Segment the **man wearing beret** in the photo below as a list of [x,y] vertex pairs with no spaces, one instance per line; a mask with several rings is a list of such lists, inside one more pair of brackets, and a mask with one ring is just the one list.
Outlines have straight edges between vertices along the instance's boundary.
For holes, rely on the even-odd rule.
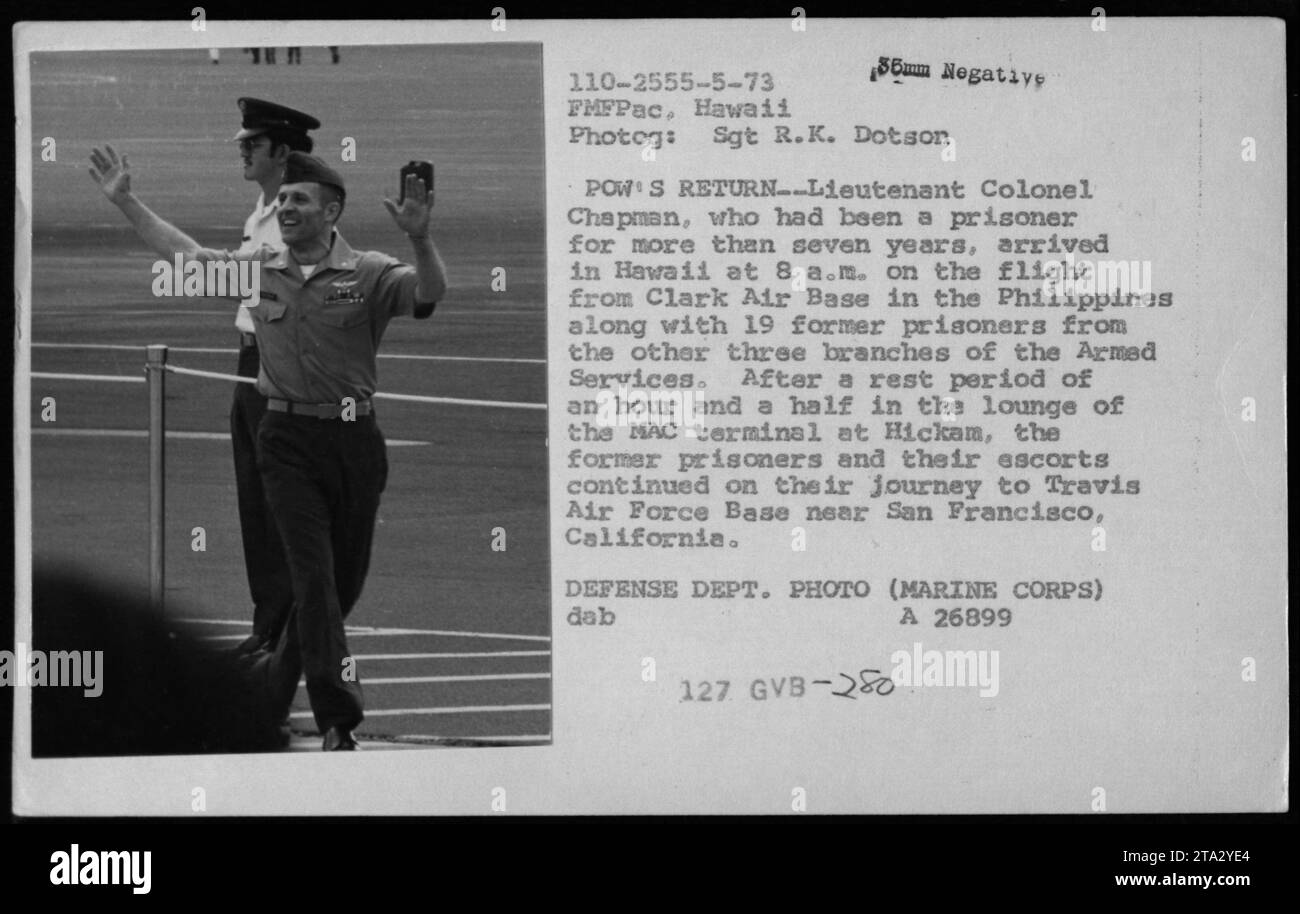
[[[362,693],[347,646],[343,621],[360,595],[368,567],[379,499],[387,479],[386,449],[371,400],[377,385],[376,350],[391,317],[427,317],[446,290],[445,269],[428,232],[433,195],[414,174],[406,178],[401,204],[385,198],[384,206],[412,243],[414,267],[379,252],[355,252],[334,228],[347,205],[343,178],[320,159],[297,151],[288,157],[276,215],[286,249],[276,254],[264,248],[250,255],[205,249],[134,201],[140,212],[132,220],[144,241],[163,258],[179,252],[194,260],[261,260],[260,300],[254,310],[261,361],[257,387],[268,399],[268,410],[259,427],[258,452],[263,484],[288,557],[294,597],[292,613],[272,652],[260,658],[251,670],[267,694],[267,712],[277,721],[289,710],[300,675],[305,673],[311,706],[327,750],[358,748],[352,732],[364,718]],[[107,196],[125,210],[121,197],[131,197],[126,162],[97,151],[94,175]]]

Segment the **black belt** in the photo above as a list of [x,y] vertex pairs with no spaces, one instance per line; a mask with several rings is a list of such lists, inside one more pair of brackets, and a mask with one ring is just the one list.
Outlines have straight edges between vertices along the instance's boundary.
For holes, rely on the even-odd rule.
[[[339,403],[312,404],[269,398],[267,402],[267,408],[272,411],[287,413],[293,415],[309,416],[321,419],[340,419],[347,407]],[[372,402],[367,399],[358,401],[352,408],[354,416],[367,416],[373,412]]]
[[244,332],[240,331],[240,339],[241,347],[246,348],[250,347],[255,348],[257,347],[257,341],[254,333]]

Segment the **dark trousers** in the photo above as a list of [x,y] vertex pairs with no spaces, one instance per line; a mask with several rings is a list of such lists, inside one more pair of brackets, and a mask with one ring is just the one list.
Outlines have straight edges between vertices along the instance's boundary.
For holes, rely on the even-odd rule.
[[[266,407],[266,398],[260,395],[253,384],[237,383],[230,416],[236,479],[237,498],[246,570],[253,605],[253,635],[263,642],[273,643],[283,629],[293,603],[292,581],[278,532],[265,497],[256,451],[258,430]],[[241,346],[238,373],[242,377],[256,377],[259,369],[259,354],[256,346]]]
[[303,673],[317,726],[323,732],[333,725],[350,731],[364,719],[362,690],[346,643],[344,620],[360,596],[368,569],[376,517],[388,470],[385,442],[373,415],[359,416],[354,420],[326,419],[268,411],[262,421],[257,446],[265,490],[283,541],[293,583],[294,605],[284,632],[267,663],[266,673],[273,715],[286,715]]

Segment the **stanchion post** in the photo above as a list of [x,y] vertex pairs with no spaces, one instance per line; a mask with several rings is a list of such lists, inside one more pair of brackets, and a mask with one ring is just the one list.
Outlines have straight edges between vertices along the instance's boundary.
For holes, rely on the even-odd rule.
[[168,346],[161,344],[147,346],[146,372],[149,394],[149,537],[150,559],[150,602],[153,610],[160,618],[164,612],[165,472],[165,384]]

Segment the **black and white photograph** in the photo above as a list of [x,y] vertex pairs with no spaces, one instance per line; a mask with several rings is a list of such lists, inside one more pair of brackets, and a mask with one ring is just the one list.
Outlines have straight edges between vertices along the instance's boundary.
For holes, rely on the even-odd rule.
[[[1263,16],[1153,18],[1092,6],[1041,17],[836,18],[806,6],[725,18],[544,20],[492,6],[459,21],[223,21],[213,8],[168,22],[25,23],[14,32],[18,202],[15,371],[15,650],[0,656],[14,699],[15,815],[25,817],[769,817],[872,817],[851,847],[931,864],[966,852],[935,837],[960,821],[1290,815],[1287,459],[1287,21]],[[1254,873],[1250,842],[1132,841],[1082,865],[1094,885],[1238,886]],[[962,858],[981,879],[1015,872],[991,840]],[[551,842],[574,866],[613,845]],[[915,818],[932,829],[924,843],[887,831]]]
[[33,690],[34,757],[536,745],[550,742],[550,634],[547,524],[544,167],[540,45],[242,47],[34,53],[29,116],[36,141],[31,200],[31,540],[34,649],[99,637],[67,658],[50,657],[49,675],[83,678],[85,688]]

